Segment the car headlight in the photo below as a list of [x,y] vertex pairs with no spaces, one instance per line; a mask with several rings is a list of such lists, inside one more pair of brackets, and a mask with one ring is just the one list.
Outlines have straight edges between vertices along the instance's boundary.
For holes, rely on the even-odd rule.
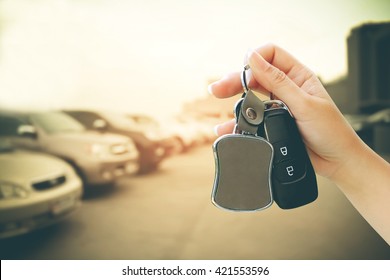
[[161,133],[160,133],[153,131],[149,131],[145,132],[145,135],[148,139],[156,141],[157,140],[161,140],[162,138],[162,137]]
[[5,199],[20,198],[24,198],[28,197],[28,191],[26,190],[22,187],[16,184],[9,182],[0,181],[0,199]]
[[91,155],[98,157],[104,157],[108,155],[109,154],[109,150],[107,145],[100,144],[96,143],[89,145],[89,149],[88,150]]

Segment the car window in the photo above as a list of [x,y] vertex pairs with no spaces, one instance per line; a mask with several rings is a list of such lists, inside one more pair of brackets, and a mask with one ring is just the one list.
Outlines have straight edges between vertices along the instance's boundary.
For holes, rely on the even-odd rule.
[[84,112],[73,111],[69,112],[70,115],[81,122],[85,127],[89,129],[93,128],[93,126],[94,122],[98,119],[101,119],[101,117],[100,117],[94,113],[90,112]]
[[105,111],[101,113],[105,120],[114,125],[117,127],[123,128],[125,129],[132,128],[136,128],[137,126],[136,122],[135,121],[131,119],[126,117],[126,116],[119,113]]
[[18,127],[23,124],[24,124],[22,121],[15,117],[5,116],[0,116],[0,136],[19,136],[18,131]]
[[85,127],[80,123],[73,118],[63,113],[57,112],[47,112],[43,113],[39,113],[33,114],[31,116],[32,121],[42,128],[46,132],[50,134],[65,132],[77,132],[84,131]]

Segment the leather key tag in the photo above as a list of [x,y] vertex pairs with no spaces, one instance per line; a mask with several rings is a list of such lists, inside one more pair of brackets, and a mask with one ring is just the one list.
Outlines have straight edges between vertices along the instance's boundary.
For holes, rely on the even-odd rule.
[[263,138],[250,135],[236,134],[231,134],[220,137],[216,140],[213,146],[216,172],[214,182],[212,194],[212,201],[216,206],[227,210],[238,211],[255,211],[265,209],[272,205],[273,200],[271,189],[271,173],[273,157],[273,148],[271,144]]

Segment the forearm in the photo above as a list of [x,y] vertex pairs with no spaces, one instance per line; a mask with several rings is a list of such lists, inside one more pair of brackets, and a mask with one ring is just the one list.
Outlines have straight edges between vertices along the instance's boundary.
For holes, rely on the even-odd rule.
[[390,245],[390,164],[378,155],[362,142],[360,142],[352,150],[354,152],[349,154],[349,158],[331,178],[338,186],[355,207],[366,220],[382,237]]

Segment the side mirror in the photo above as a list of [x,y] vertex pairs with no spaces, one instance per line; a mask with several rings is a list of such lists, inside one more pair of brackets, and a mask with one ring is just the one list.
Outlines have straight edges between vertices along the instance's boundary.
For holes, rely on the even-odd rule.
[[31,138],[36,139],[38,135],[36,130],[34,126],[30,125],[20,125],[17,130],[18,134],[19,135],[23,137],[29,137]]
[[93,123],[93,128],[100,131],[105,131],[107,128],[107,122],[105,120],[101,119],[96,119]]

